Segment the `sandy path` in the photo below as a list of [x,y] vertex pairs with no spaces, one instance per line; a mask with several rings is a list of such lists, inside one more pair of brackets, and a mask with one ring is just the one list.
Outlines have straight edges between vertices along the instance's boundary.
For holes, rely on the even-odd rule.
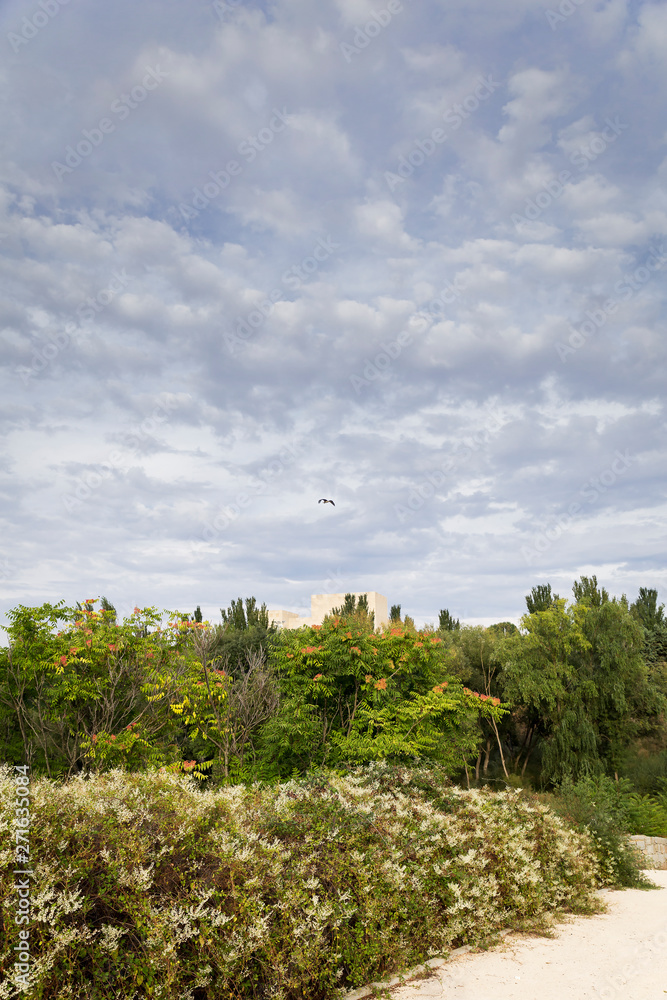
[[667,871],[649,871],[647,875],[664,888],[660,891],[628,890],[603,894],[608,913],[590,917],[576,917],[557,927],[554,939],[534,938],[511,935],[492,951],[455,957],[428,980],[394,989],[391,994],[394,1000],[420,1000],[424,998],[445,998],[449,1000],[667,1000]]

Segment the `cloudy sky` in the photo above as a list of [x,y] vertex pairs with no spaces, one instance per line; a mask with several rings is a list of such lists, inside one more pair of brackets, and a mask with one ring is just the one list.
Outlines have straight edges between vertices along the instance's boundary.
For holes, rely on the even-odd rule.
[[198,603],[213,621],[234,596],[253,594],[270,607],[308,613],[310,593],[377,590],[423,624],[444,608],[469,622],[518,619],[530,586],[547,581],[566,597],[576,577],[594,572],[611,592],[635,597],[639,586],[656,586],[665,599],[665,276],[667,269],[667,4],[623,0],[129,0],[103,5],[86,0],[6,0],[0,11],[2,66],[0,209],[1,310],[0,609],[105,595],[126,615],[136,604],[191,611]]

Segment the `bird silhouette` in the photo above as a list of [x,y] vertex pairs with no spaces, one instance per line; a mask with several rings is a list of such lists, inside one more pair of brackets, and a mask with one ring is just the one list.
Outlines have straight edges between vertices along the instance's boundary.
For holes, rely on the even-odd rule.
[[327,499],[321,499],[317,502],[319,503],[323,503],[321,502],[332,504],[334,507],[335,505],[335,504],[333,500]]

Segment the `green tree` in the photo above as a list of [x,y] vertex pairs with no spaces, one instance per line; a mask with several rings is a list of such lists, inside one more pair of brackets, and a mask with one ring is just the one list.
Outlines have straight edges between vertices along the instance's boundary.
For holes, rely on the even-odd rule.
[[232,599],[231,604],[226,610],[221,609],[221,615],[225,628],[239,631],[243,631],[258,627],[269,629],[268,611],[265,603],[258,607],[254,596],[245,599],[245,610],[243,600],[240,596],[236,601]]
[[441,638],[429,633],[413,633],[397,625],[381,634],[371,633],[347,619],[331,618],[321,625],[290,632],[273,652],[282,690],[281,710],[262,730],[263,755],[274,761],[282,775],[326,764],[358,763],[376,759],[405,761],[419,757],[443,761],[452,767],[467,766],[479,739],[477,715],[503,715],[498,701],[465,689],[448,668],[454,656],[444,645]]
[[583,576],[573,584],[573,592],[576,604],[586,604],[592,607],[601,607],[601,605],[609,600],[609,595],[605,588],[599,588],[596,575],[589,577]]
[[664,620],[664,605],[657,606],[658,592],[656,589],[640,587],[638,598],[630,607],[631,612],[641,623],[646,630],[651,631],[663,624]]
[[593,578],[583,578],[574,589],[580,598],[568,608],[566,601],[559,599],[548,609],[524,615],[522,624],[525,634],[507,636],[500,645],[503,664],[503,695],[523,714],[532,733],[543,741],[542,772],[544,780],[556,783],[614,770],[625,749],[641,729],[641,717],[648,718],[659,704],[651,691],[642,654],[642,632],[624,600],[610,599]]
[[202,623],[203,619],[201,608],[198,604],[194,612],[193,620],[198,623]]
[[[455,631],[454,645],[461,653],[464,676],[467,683],[490,698],[500,698],[501,690],[497,678],[502,665],[497,655],[498,637],[496,633],[482,626],[463,626]],[[502,770],[507,778],[508,774],[502,740],[495,715],[487,718],[480,717],[480,725],[484,744],[480,748],[475,767],[475,776],[479,781],[482,758],[484,758],[482,772],[485,776],[488,772],[492,744],[497,745]]]
[[547,584],[534,586],[531,590],[530,594],[525,596],[528,613],[532,614],[541,611],[549,610],[560,597],[556,594],[552,594],[551,586],[548,582]]
[[460,628],[460,621],[454,618],[447,609],[439,610],[439,631],[443,632],[446,631],[453,631]]
[[326,621],[340,619],[372,632],[375,626],[374,621],[374,612],[369,611],[368,598],[366,594],[362,594],[357,599],[353,593],[346,593],[343,605],[339,607],[333,608],[325,618]]
[[489,631],[499,637],[515,634],[517,634],[519,630],[515,624],[508,621],[504,621],[488,626],[488,631]]
[[401,605],[399,604],[397,605],[392,605],[390,610],[389,617],[390,622],[396,623],[400,623],[401,619]]
[[131,723],[141,723],[144,734],[171,747],[176,727],[170,726],[160,705],[151,706],[142,692],[150,664],[158,662],[171,672],[178,674],[176,645],[160,629],[161,616],[155,608],[140,609],[119,625],[113,609],[94,611],[95,600],[90,599],[69,608],[62,602],[32,608],[20,605],[8,612],[10,645],[0,658],[0,703],[13,714],[20,737],[12,736],[12,746],[26,755],[37,771],[45,771],[51,777],[70,774],[86,765],[86,750],[97,733],[118,734]]

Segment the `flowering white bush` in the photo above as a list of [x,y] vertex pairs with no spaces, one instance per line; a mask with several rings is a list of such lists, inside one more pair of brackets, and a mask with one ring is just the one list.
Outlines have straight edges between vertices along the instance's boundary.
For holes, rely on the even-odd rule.
[[[463,944],[481,942],[503,927],[536,925],[555,909],[591,912],[599,873],[589,837],[573,831],[547,807],[523,792],[467,791],[451,786],[438,768],[401,768],[378,763],[343,774],[327,772],[273,786],[233,786],[206,793],[189,777],[164,771],[129,774],[117,771],[58,784],[43,778],[33,784],[31,843],[34,870],[30,951],[35,958],[26,999],[140,997],[201,1000],[222,996],[333,999],[346,989],[380,978]],[[16,932],[11,916],[15,903],[11,852],[1,852],[3,922],[8,931],[0,955],[0,998],[11,996]],[[13,790],[10,771],[0,770],[0,830],[10,830]]]

